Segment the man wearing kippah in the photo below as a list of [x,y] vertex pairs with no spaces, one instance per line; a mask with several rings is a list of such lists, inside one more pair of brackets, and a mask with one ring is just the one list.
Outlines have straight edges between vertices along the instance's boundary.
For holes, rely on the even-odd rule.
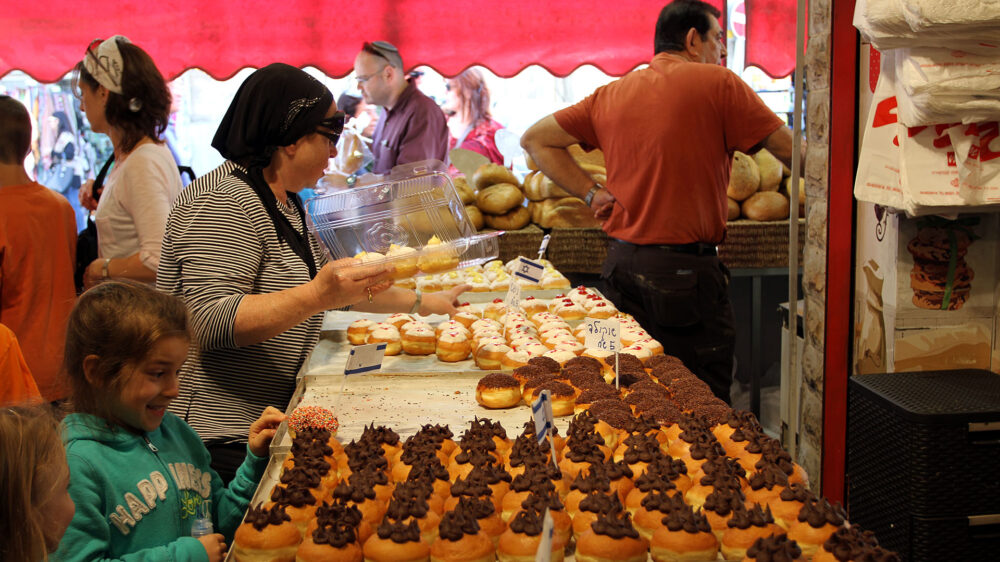
[[365,42],[354,63],[354,68],[359,87],[366,103],[382,106],[384,111],[373,134],[372,152],[375,158],[373,173],[386,174],[396,165],[430,159],[447,162],[448,131],[444,114],[434,101],[408,81],[398,49],[390,43],[383,41]]
[[[724,240],[728,208],[727,187],[734,150],[752,154],[764,146],[786,165],[791,163],[792,132],[736,74],[718,64],[725,55],[725,34],[718,21],[719,10],[699,0],[675,0],[661,10],[656,26],[653,57],[648,66],[598,89],[583,101],[540,120],[520,140],[543,174],[590,205],[609,237],[608,254],[601,273],[608,296],[621,311],[629,313],[664,347],[665,353],[679,357],[686,367],[705,382],[717,397],[729,403],[735,341],[735,322],[728,292],[729,272],[717,256],[716,246]],[[579,142],[585,147],[602,148],[607,164],[607,187],[595,182],[571,157],[565,147]]]

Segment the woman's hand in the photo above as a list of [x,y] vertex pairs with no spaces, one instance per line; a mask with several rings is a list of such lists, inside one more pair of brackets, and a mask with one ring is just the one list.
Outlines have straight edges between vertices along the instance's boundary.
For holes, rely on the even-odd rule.
[[423,294],[422,299],[422,304],[418,312],[420,315],[441,314],[445,314],[451,316],[457,312],[458,300],[458,296],[470,289],[471,285],[463,284],[446,291],[435,292]]
[[83,277],[82,279],[85,290],[94,286],[104,280],[103,273],[103,265],[104,259],[98,258],[91,262],[84,271]]
[[[91,211],[96,211],[98,203],[97,199],[94,198],[93,189],[94,180],[87,180],[80,189],[78,193],[78,198],[82,207]],[[103,186],[99,191],[98,196],[103,190]]]
[[209,562],[220,562],[224,559],[226,551],[226,544],[223,535],[216,533],[198,537],[208,556]]
[[251,452],[258,457],[268,457],[269,447],[278,427],[286,417],[284,414],[274,407],[268,406],[257,420],[252,423],[249,429],[248,445]]
[[391,274],[394,268],[388,264],[359,266],[361,260],[346,258],[329,263],[320,269],[316,277],[310,282],[313,286],[317,302],[323,303],[324,309],[329,310],[352,304],[369,301],[373,297],[392,286]]

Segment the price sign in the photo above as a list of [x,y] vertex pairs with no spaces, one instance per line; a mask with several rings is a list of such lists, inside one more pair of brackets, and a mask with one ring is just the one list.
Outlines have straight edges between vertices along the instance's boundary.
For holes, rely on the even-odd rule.
[[515,281],[509,284],[509,288],[505,297],[504,303],[507,309],[516,309],[520,306],[521,294],[521,285]]
[[536,552],[535,562],[549,562],[551,558],[552,545],[554,533],[554,521],[549,511],[549,508],[546,508],[543,521],[543,526],[538,549]]
[[620,324],[619,320],[615,318],[609,319],[591,319],[587,321],[585,336],[585,347],[590,348],[599,349],[614,353],[619,352],[621,348],[620,339]]
[[536,437],[538,444],[541,444],[549,434],[554,423],[550,394],[549,390],[543,390],[532,404],[532,413],[536,431]]
[[378,343],[352,347],[350,351],[344,371],[344,375],[351,375],[380,370],[386,347],[386,343]]
[[544,266],[538,263],[521,256],[516,266],[514,274],[515,276],[529,281],[532,283],[538,283],[540,280],[544,272]]

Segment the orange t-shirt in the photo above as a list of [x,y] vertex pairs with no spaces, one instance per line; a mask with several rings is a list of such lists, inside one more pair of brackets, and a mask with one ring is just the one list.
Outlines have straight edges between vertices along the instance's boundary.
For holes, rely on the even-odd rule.
[[724,238],[728,204],[726,194],[732,153],[737,150],[746,152],[783,125],[783,121],[768,108],[754,91],[733,72],[718,65],[691,62],[677,55],[661,53],[653,58],[648,68],[635,71],[599,89],[580,102],[553,114],[560,127],[586,145],[603,150],[607,166],[607,189],[618,201],[603,227],[609,236],[637,244],[720,243]]
[[72,208],[64,197],[37,183],[0,187],[0,321],[16,334],[28,365],[45,400],[50,401],[65,398],[68,394],[68,385],[61,371],[67,321],[76,297],[73,275],[76,246],[76,224]]
[[0,405],[15,404],[40,401],[41,397],[38,389],[18,345],[17,339],[12,331],[4,325],[0,323]]

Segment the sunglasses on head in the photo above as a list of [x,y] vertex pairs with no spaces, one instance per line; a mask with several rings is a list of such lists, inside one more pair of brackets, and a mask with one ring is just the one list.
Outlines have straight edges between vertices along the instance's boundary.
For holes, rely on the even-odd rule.
[[344,128],[346,118],[346,114],[342,111],[337,110],[334,115],[319,122],[316,133],[325,137],[335,145],[337,144]]

